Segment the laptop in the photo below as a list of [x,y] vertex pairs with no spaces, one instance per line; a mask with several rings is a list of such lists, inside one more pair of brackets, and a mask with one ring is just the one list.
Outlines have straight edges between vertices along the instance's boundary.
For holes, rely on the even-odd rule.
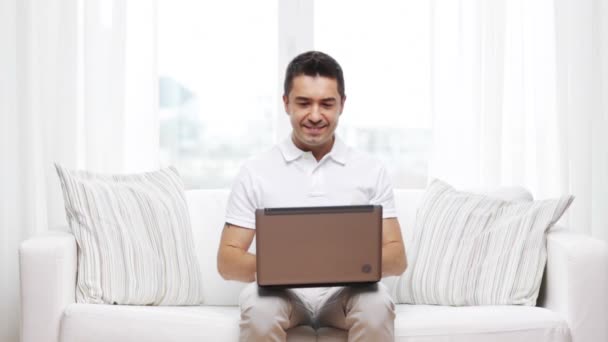
[[256,210],[256,240],[257,284],[263,287],[310,287],[339,286],[376,283],[381,279],[382,231],[382,205],[358,205],[351,206],[268,208]]

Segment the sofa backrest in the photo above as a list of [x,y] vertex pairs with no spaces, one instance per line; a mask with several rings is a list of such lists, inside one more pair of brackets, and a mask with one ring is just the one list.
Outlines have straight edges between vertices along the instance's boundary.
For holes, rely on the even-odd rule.
[[[194,239],[203,277],[204,295],[204,304],[209,305],[238,305],[238,295],[246,283],[223,280],[217,271],[217,252],[225,218],[226,204],[230,190],[221,190],[190,190],[186,192],[190,213]],[[397,212],[406,248],[411,244],[416,211],[424,193],[424,190],[404,190],[396,189],[394,193]],[[532,200],[531,195],[523,188],[503,188],[485,193],[489,195],[511,200],[515,199]],[[391,288],[395,277],[382,280]],[[255,239],[249,252],[255,253]]]

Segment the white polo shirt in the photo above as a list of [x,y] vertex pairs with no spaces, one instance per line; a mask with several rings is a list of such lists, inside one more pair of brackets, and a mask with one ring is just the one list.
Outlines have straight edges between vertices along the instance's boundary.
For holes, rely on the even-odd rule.
[[264,153],[247,161],[242,167],[234,182],[227,206],[226,222],[238,226],[255,229],[255,210],[259,208],[286,207],[298,207],[371,204],[383,206],[383,218],[396,217],[393,190],[386,168],[379,160],[365,153],[353,150],[347,146],[336,136],[332,150],[317,162],[312,153],[303,151],[296,147],[290,136],[281,143]]

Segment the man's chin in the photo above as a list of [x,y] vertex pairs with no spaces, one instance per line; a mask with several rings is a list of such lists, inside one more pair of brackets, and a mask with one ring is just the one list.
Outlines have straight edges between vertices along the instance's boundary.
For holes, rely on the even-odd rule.
[[320,146],[325,144],[332,139],[324,136],[311,136],[307,135],[304,140],[304,143],[311,146]]
[[310,148],[322,146],[328,143],[331,143],[333,136],[333,132],[328,136],[327,134],[313,135],[307,134],[303,132],[299,132],[299,134],[295,134],[294,138],[301,144],[306,146]]

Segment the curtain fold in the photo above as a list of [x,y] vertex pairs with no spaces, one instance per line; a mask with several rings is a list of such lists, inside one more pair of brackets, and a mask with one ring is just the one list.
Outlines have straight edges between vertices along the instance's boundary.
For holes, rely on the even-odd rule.
[[521,185],[531,190],[535,198],[547,198],[569,193],[575,195],[576,200],[561,221],[571,229],[608,241],[608,157],[608,32],[607,28],[608,4],[599,0],[526,0],[462,1],[433,0],[431,13],[432,31],[432,81],[433,141],[429,175],[466,188]]
[[605,1],[597,0],[574,1],[556,0],[556,23],[557,79],[556,85],[558,96],[557,112],[560,119],[559,132],[564,159],[560,167],[565,171],[560,182],[573,193],[577,195],[570,218],[570,223],[580,231],[608,241],[608,172],[608,22],[608,5]]
[[60,0],[0,0],[0,140],[0,283],[1,341],[19,341],[18,245],[25,239],[50,229],[67,229],[61,189],[52,163],[57,162],[71,168],[82,168],[103,172],[133,172],[158,168],[158,141],[156,55],[154,22],[156,1]]

